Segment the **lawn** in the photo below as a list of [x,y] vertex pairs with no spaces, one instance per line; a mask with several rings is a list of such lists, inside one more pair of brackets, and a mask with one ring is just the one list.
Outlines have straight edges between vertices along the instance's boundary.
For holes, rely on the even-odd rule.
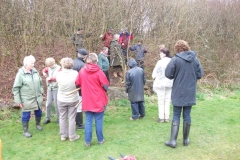
[[145,97],[146,117],[143,119],[135,121],[130,121],[131,111],[129,102],[125,100],[114,101],[110,102],[105,114],[104,121],[104,129],[105,143],[102,145],[98,145],[94,127],[92,145],[87,149],[84,144],[84,130],[78,130],[77,133],[82,137],[74,142],[67,141],[61,142],[59,134],[59,126],[54,123],[43,125],[43,131],[36,130],[34,118],[31,120],[29,130],[33,137],[31,138],[25,138],[22,134],[23,130],[20,121],[21,110],[9,110],[1,111],[0,132],[0,138],[2,141],[3,160],[73,160],[77,159],[84,160],[107,160],[109,155],[118,159],[121,153],[128,155],[135,155],[138,160],[159,160],[163,159],[172,160],[197,160],[202,159],[207,160],[228,159],[235,160],[240,159],[240,92],[230,92],[222,94],[218,93],[210,97],[206,94],[202,94],[198,93],[197,105],[192,108],[192,124],[189,137],[191,141],[189,146],[182,146],[182,121],[180,128],[177,141],[177,148],[173,149],[165,146],[164,142],[168,140],[170,136],[170,129],[171,123],[157,123],[157,96]]

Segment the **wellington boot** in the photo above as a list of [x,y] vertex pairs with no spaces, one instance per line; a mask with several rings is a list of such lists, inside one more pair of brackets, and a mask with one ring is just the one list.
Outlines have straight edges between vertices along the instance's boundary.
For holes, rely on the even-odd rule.
[[171,131],[171,136],[169,141],[165,142],[165,145],[170,147],[175,148],[177,145],[176,139],[177,139],[179,128],[179,122],[172,122]]
[[41,117],[37,117],[39,118],[35,117],[36,124],[36,128],[40,131],[43,130],[42,126],[40,125],[41,119]]
[[23,130],[24,131],[23,135],[28,138],[32,137],[32,136],[28,131],[28,126],[29,122],[22,122]]
[[188,145],[190,142],[189,138],[189,134],[190,130],[191,122],[188,122],[184,121],[183,124],[183,144],[184,146],[188,146]]

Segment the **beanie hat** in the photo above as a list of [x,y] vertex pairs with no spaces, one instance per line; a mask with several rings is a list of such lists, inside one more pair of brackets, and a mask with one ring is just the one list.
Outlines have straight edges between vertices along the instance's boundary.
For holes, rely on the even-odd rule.
[[87,55],[88,53],[85,49],[81,48],[82,49],[77,49],[78,53],[82,55]]

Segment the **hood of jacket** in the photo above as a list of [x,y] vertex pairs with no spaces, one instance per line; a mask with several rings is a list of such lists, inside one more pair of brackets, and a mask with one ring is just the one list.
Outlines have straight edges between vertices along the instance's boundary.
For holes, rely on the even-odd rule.
[[188,62],[192,62],[195,58],[196,56],[196,52],[192,51],[187,51],[185,52],[181,52],[176,54],[175,56],[179,57],[179,58],[183,59]]
[[136,65],[137,67],[137,62],[132,58],[131,57],[128,63],[128,66],[131,68],[135,67]]
[[100,70],[100,68],[97,64],[89,63],[87,64],[86,64],[85,68],[86,72],[91,73],[89,74],[94,73]]

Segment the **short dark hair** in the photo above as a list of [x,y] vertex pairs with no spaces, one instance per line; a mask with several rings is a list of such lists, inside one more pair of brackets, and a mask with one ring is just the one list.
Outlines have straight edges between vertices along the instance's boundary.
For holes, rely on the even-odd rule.
[[167,57],[171,58],[170,51],[166,48],[164,48],[159,51],[162,52],[167,56],[165,57]]

